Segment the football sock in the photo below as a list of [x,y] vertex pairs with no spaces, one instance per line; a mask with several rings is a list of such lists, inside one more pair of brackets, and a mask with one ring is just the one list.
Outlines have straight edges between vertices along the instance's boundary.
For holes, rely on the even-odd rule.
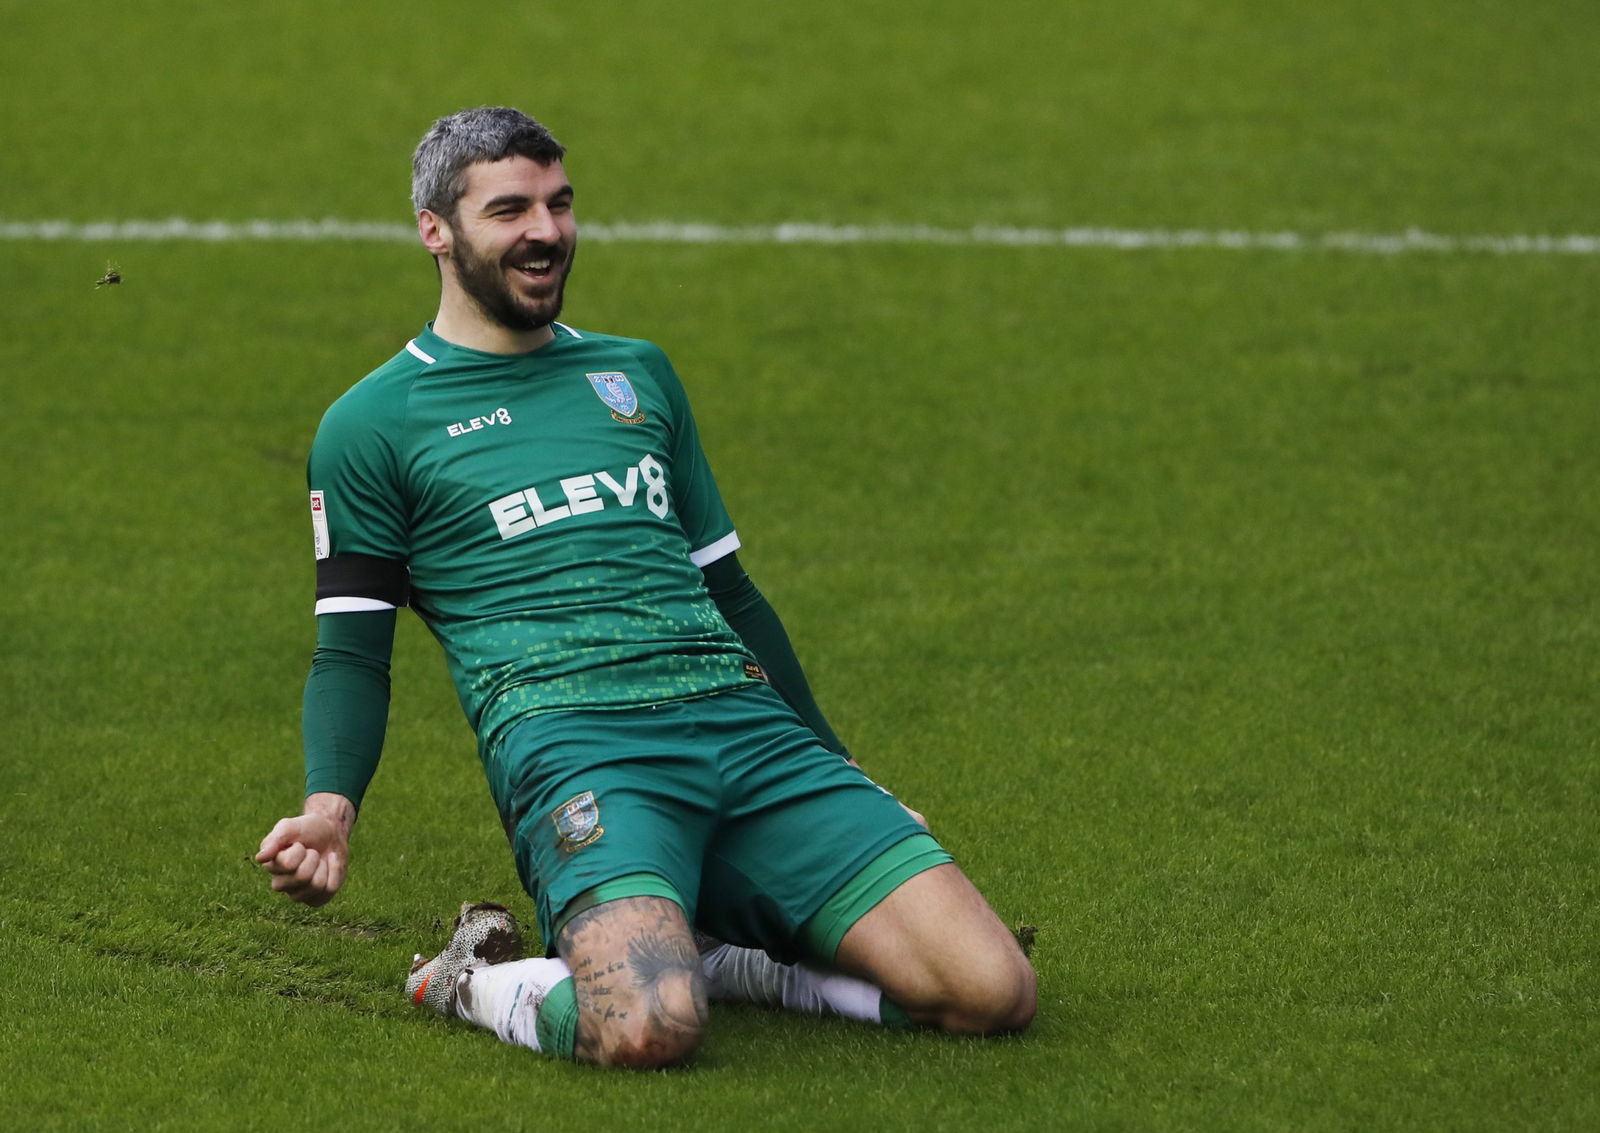
[[722,944],[702,954],[710,999],[738,1001],[814,1014],[830,1014],[895,1027],[910,1025],[904,1013],[874,985],[855,977],[821,970],[802,963],[782,965],[760,950]]
[[566,963],[559,959],[533,958],[492,965],[482,964],[467,969],[458,983],[456,1010],[459,1017],[494,1032],[503,1041],[568,1059],[573,1057],[577,1020],[575,989]]
[[887,1028],[900,1030],[911,1029],[916,1025],[899,1005],[884,996],[881,1003],[880,1012],[882,1025]]

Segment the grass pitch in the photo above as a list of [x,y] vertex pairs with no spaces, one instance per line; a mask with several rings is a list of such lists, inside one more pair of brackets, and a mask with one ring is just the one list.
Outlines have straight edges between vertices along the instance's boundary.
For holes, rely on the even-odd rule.
[[[684,373],[753,575],[784,615],[827,712],[871,772],[923,811],[1005,919],[1039,926],[1040,1018],[1018,1041],[954,1041],[728,1008],[689,1071],[624,1076],[544,1061],[408,1009],[398,990],[412,952],[436,945],[461,898],[517,899],[517,884],[439,657],[417,624],[402,626],[389,749],[359,824],[351,883],[324,911],[288,907],[244,859],[298,796],[298,699],[313,631],[302,461],[324,405],[408,338],[433,309],[433,276],[419,250],[386,244],[57,243],[0,241],[5,525],[0,706],[7,724],[0,927],[12,978],[0,1125],[263,1128],[326,1113],[352,1128],[535,1128],[557,1119],[613,1128],[1586,1128],[1600,1124],[1597,832],[1600,258],[1052,248],[586,245],[569,293],[569,322],[658,340]],[[1064,225],[1306,232],[1594,233],[1600,157],[1584,127],[1600,30],[1581,3],[1148,4],[1136,11],[1008,0],[983,10],[925,0],[881,12],[829,2],[788,13],[703,1],[578,7],[6,5],[4,220],[404,218],[409,148],[439,112],[494,100],[526,106],[568,142],[582,220]],[[95,289],[111,259],[124,282]]]

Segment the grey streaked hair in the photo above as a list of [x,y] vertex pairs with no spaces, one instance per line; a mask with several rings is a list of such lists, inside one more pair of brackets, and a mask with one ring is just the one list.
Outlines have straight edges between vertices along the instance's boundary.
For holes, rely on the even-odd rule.
[[426,209],[451,220],[464,189],[466,168],[479,162],[493,162],[520,155],[545,166],[562,159],[566,151],[544,126],[520,111],[506,107],[481,107],[457,111],[435,121],[417,146],[413,159],[412,202],[414,212]]

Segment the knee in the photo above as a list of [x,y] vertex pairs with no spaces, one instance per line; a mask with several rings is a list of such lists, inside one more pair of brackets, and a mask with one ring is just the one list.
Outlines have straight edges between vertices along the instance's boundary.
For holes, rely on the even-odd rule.
[[643,1070],[665,1069],[685,1063],[700,1045],[700,1032],[666,1031],[644,1024],[619,1027],[600,1048],[596,1061],[603,1065],[622,1069]]
[[961,1033],[992,1035],[1021,1032],[1031,1024],[1037,1008],[1037,984],[1034,970],[1026,958],[1019,956],[984,971],[955,997],[947,1012],[949,1018],[946,1029]]
[[653,996],[634,998],[626,1011],[607,1012],[608,1018],[597,1021],[592,1038],[586,1034],[580,1017],[578,1050],[601,1065],[636,1070],[661,1069],[683,1064],[700,1045],[707,1014],[704,993],[686,979],[658,988]]
[[1035,971],[1027,958],[1023,957],[1015,965],[1014,978],[1009,987],[1010,995],[1003,1003],[1004,1011],[996,1017],[997,1025],[992,1033],[1017,1033],[1027,1029],[1035,1017],[1037,1006],[1037,979]]
[[1014,956],[1002,955],[985,964],[953,972],[948,971],[914,989],[908,989],[906,1002],[890,994],[913,1021],[939,1028],[950,1033],[983,1036],[1015,1033],[1025,1030],[1033,1020],[1037,1005],[1036,975],[1029,961],[1019,953]]

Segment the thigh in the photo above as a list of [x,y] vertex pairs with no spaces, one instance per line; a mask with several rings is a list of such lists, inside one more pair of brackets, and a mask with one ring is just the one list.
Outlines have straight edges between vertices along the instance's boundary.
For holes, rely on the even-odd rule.
[[680,895],[692,917],[704,850],[716,823],[715,764],[687,748],[680,736],[683,726],[666,707],[659,711],[563,713],[529,719],[511,735],[507,748],[508,825],[519,876],[535,902],[546,951],[554,952],[556,934],[568,907],[619,879],[653,875],[667,884],[647,891]]
[[575,1050],[577,1058],[604,1064],[645,1068],[670,1065],[684,1059],[697,1045],[708,1015],[705,982],[687,918],[678,903],[659,897],[630,897],[598,904],[573,916],[561,930],[556,945],[571,971],[578,1010]]
[[876,984],[915,1021],[971,1034],[1022,1029],[1032,1018],[1036,996],[1034,972],[1014,937],[973,884],[954,864],[943,864],[910,877],[855,922],[845,933],[834,957],[839,968]]

